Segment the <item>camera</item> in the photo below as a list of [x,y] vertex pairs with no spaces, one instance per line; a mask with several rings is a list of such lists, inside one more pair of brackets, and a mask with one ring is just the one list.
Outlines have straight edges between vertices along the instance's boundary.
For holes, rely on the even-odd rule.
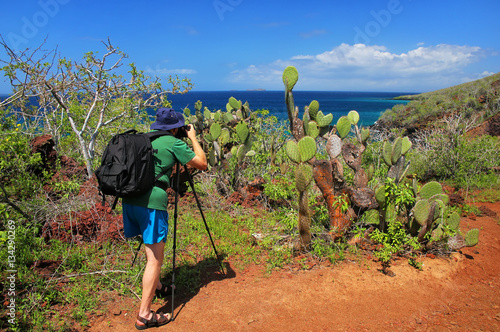
[[185,125],[180,127],[179,127],[176,135],[174,136],[177,138],[183,138],[187,137],[187,133],[190,129],[191,128],[187,125]]

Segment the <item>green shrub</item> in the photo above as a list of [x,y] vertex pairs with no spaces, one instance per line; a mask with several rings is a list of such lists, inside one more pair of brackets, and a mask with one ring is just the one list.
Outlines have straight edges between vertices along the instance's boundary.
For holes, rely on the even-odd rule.
[[500,166],[500,157],[498,153],[500,149],[500,141],[497,137],[484,136],[473,139],[457,135],[440,133],[433,135],[426,140],[427,147],[412,155],[413,170],[424,182],[433,179],[443,182],[447,182],[459,188],[479,188],[498,183],[497,176],[492,173],[492,168]]

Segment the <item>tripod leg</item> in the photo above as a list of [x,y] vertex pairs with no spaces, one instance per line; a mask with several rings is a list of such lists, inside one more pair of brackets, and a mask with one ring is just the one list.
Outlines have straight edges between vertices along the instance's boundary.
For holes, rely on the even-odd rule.
[[181,163],[177,162],[176,172],[176,187],[177,185],[175,196],[174,218],[173,241],[173,250],[172,283],[172,316],[171,320],[174,321],[175,297],[175,279],[176,257],[176,231],[177,227],[178,207],[179,192],[180,170],[180,164]]
[[197,203],[198,208],[200,212],[208,234],[215,253],[218,262],[222,273],[223,274],[225,275],[225,271],[221,261],[220,260],[218,253],[213,240],[207,223],[204,214],[197,194],[195,190],[193,180],[191,175],[185,165],[185,170],[188,176],[188,180],[193,193]]
[[143,243],[143,240],[141,236],[141,241],[137,249],[136,248],[136,252],[133,260],[132,265],[133,266],[135,262],[138,255],[140,249]]

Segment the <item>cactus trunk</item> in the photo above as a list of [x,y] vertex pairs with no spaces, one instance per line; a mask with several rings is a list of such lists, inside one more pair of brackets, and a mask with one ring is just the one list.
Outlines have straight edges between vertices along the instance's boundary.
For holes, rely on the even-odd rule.
[[333,176],[333,168],[331,163],[326,160],[316,160],[314,163],[313,173],[315,182],[322,193],[327,206],[331,227],[334,232],[334,237],[343,233],[350,225],[350,217],[346,214],[342,212],[339,206],[335,204],[337,196],[335,194],[335,190],[333,185],[335,182]]
[[299,191],[299,216],[298,225],[302,249],[307,249],[311,242],[310,224],[311,222],[309,210],[308,205],[308,198],[307,191]]

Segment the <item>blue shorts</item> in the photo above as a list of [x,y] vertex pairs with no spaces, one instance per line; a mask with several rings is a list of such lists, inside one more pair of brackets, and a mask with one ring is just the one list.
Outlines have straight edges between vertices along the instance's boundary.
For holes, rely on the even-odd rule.
[[125,237],[134,237],[142,234],[144,244],[153,244],[161,242],[161,241],[166,242],[168,231],[168,212],[166,211],[147,208],[123,203],[123,215],[124,233]]

